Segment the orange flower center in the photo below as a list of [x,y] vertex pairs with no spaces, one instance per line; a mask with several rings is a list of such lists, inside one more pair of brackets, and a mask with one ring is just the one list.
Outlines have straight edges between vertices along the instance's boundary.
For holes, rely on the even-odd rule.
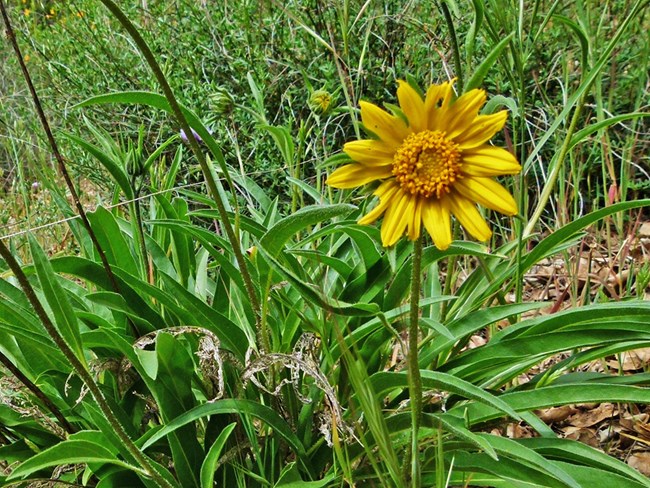
[[395,153],[392,171],[401,187],[413,195],[419,195],[428,198],[434,195],[438,198],[450,191],[450,186],[460,177],[461,157],[461,152],[458,145],[445,137],[445,132],[437,130],[426,130],[421,132],[410,134]]

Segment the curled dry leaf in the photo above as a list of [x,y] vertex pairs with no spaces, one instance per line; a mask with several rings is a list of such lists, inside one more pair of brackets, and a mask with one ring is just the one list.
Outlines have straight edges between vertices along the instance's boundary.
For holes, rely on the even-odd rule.
[[627,461],[628,465],[636,469],[643,474],[650,477],[650,452],[639,452],[633,454],[629,457]]
[[578,411],[573,405],[563,405],[563,406],[546,409],[538,412],[537,414],[539,418],[547,424],[561,422],[565,420],[570,416],[574,414]]

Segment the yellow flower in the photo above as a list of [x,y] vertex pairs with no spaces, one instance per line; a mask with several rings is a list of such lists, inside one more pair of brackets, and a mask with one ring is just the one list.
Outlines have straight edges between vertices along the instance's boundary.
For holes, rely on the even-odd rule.
[[24,9],[23,13],[25,17],[27,17],[31,14],[31,10],[29,8],[25,8],[27,9]]
[[358,187],[374,181],[382,181],[374,193],[380,204],[359,220],[360,224],[370,224],[383,215],[381,238],[384,246],[393,246],[405,233],[412,241],[420,237],[422,223],[439,249],[447,249],[452,241],[450,217],[452,213],[470,235],[483,242],[490,238],[492,232],[474,203],[508,215],[517,214],[517,205],[509,192],[492,178],[496,176],[517,173],[522,170],[515,157],[506,150],[488,144],[489,139],[504,126],[507,116],[506,110],[490,115],[478,115],[479,111],[487,99],[484,90],[473,89],[452,102],[452,83],[429,86],[424,100],[408,83],[400,80],[397,92],[398,101],[404,117],[392,115],[371,103],[360,101],[361,116],[364,127],[375,135],[375,139],[356,140],[345,144],[344,151],[355,162],[338,168],[330,176],[326,182],[331,186],[344,189]]
[[309,106],[312,111],[317,114],[327,114],[331,106],[332,102],[332,96],[327,90],[321,89],[313,92],[310,96],[308,103]]

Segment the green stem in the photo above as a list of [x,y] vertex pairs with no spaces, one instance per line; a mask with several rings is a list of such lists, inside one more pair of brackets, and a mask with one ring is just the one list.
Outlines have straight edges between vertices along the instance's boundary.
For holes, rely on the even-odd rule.
[[[219,192],[216,178],[195,138],[188,136],[188,143],[198,161],[207,184],[210,194],[214,201],[220,216],[222,226],[230,243],[238,265],[255,315],[258,338],[263,349],[270,350],[270,345],[262,342],[260,302],[244,257],[239,239],[232,226],[224,203]],[[135,42],[156,78],[163,92],[178,123],[185,134],[193,134],[186,119],[166,78],[149,47],[134,25],[117,5],[111,0],[101,0],[105,7],[115,16]]]
[[414,243],[412,263],[410,314],[408,337],[408,377],[412,424],[411,453],[411,487],[420,488],[420,465],[418,443],[418,436],[422,413],[422,385],[418,357],[419,317],[419,309],[421,278],[421,266],[423,243],[423,236],[420,236]]
[[528,237],[533,231],[543,212],[545,207],[556,184],[561,171],[564,165],[564,162],[571,146],[572,138],[576,128],[584,104],[585,96],[583,95],[578,102],[575,109],[566,135],[555,165],[552,170],[540,196],[537,206],[523,232],[523,238]]
[[147,456],[134,444],[110,407],[100,388],[90,373],[78,358],[59,333],[43,307],[29,281],[22,269],[2,240],[0,240],[0,254],[11,270],[18,281],[26,296],[47,332],[57,347],[64,355],[76,373],[88,388],[97,404],[116,434],[137,463],[142,467],[145,473],[161,487],[168,488],[174,488],[155,468]]
[[67,187],[83,225],[86,230],[91,241],[98,254],[113,289],[116,293],[120,293],[119,287],[117,281],[103,249],[100,244],[96,235],[89,221],[66,165],[50,126],[39,97],[33,84],[31,76],[27,68],[10,21],[4,2],[0,0],[0,12],[4,21],[7,38],[12,45],[13,49],[34,103],[35,109],[45,133],[53,155],[57,162],[58,168],[60,173],[63,177]]
[[441,7],[449,32],[452,48],[454,62],[457,80],[458,93],[463,93],[464,83],[461,60],[460,51],[453,21],[451,14],[447,5],[446,0],[441,1]]

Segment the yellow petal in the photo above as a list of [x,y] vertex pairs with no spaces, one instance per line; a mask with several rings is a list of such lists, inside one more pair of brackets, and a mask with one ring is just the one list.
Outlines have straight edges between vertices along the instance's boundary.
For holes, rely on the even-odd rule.
[[450,103],[453,92],[452,87],[452,83],[446,82],[440,85],[431,85],[427,91],[425,99],[425,110],[427,114],[427,121],[428,129],[433,130],[439,130],[439,121],[441,117],[446,111]]
[[400,187],[394,180],[390,180],[381,184],[374,193],[374,195],[379,197],[380,202],[376,207],[367,214],[358,220],[358,223],[362,225],[367,225],[372,223],[378,219],[385,211],[387,207],[393,203],[393,197]]
[[480,241],[486,241],[491,237],[492,233],[485,220],[481,215],[473,203],[457,193],[452,193],[447,198],[451,211],[468,233]]
[[517,205],[511,194],[501,185],[490,178],[481,178],[473,177],[459,179],[454,184],[454,189],[469,200],[474,201],[486,207],[497,211],[507,215],[515,215],[517,212]]
[[486,98],[486,94],[484,90],[477,89],[473,89],[459,97],[450,107],[446,115],[447,127],[444,129],[448,138],[453,138],[462,133],[471,126],[478,114],[479,109],[485,104]]
[[367,166],[380,166],[392,164],[395,150],[379,140],[357,140],[349,142],[344,145],[344,152],[354,161]]
[[370,167],[359,164],[348,164],[337,169],[330,175],[326,182],[330,186],[343,189],[353,188],[364,185],[373,181],[385,178],[392,175],[392,168],[389,166]]
[[381,232],[382,243],[385,247],[389,247],[396,243],[404,233],[407,223],[406,211],[409,207],[414,197],[402,191],[398,191],[393,200],[392,204],[388,207],[382,223]]
[[409,127],[415,132],[419,132],[425,130],[427,125],[426,114],[424,108],[424,102],[419,94],[406,82],[402,80],[398,80],[398,84],[397,95],[400,107],[406,116],[409,122]]
[[455,137],[454,142],[459,144],[461,151],[479,146],[488,141],[492,136],[503,128],[508,115],[508,111],[504,110],[494,114],[488,115],[480,115],[473,120],[470,127],[467,128],[457,136]]
[[415,202],[413,214],[411,215],[406,214],[409,219],[407,225],[407,235],[410,240],[414,241],[420,237],[422,220],[422,209],[426,199],[420,198],[412,198]]
[[486,177],[503,175],[508,174],[516,174],[521,171],[521,167],[514,156],[509,152],[504,149],[488,145],[483,145],[476,148],[471,149],[462,152],[462,171],[465,175]]
[[400,146],[402,142],[410,132],[410,130],[402,118],[392,115],[371,103],[360,101],[362,122],[365,128],[375,134],[379,139],[395,149]]
[[446,250],[452,242],[450,214],[446,200],[429,199],[424,203],[422,211],[422,219],[425,227],[432,238],[434,243],[439,250]]

